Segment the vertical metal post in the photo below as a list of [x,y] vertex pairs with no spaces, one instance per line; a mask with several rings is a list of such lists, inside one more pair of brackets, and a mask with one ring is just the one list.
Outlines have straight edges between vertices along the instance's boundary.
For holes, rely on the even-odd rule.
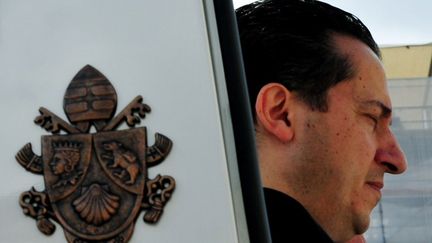
[[380,201],[378,206],[380,218],[381,228],[382,238],[382,242],[385,243],[386,243],[386,238],[385,231],[384,220],[383,213],[382,202]]

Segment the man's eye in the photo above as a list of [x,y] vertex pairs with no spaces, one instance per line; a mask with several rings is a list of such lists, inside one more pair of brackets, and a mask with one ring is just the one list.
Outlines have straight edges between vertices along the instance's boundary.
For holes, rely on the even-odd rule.
[[378,118],[373,115],[369,114],[366,114],[367,118],[368,118],[373,122],[374,126],[375,129],[378,124]]

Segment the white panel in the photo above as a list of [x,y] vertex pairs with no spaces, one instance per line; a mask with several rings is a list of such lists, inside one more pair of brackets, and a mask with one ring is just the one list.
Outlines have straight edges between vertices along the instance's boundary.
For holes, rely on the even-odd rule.
[[153,178],[156,174],[171,175],[176,179],[177,187],[158,225],[143,224],[141,215],[137,221],[131,242],[204,242],[208,243],[237,242],[237,233],[221,124],[203,3],[198,0],[121,1],[113,0],[79,0],[69,1],[47,0],[0,0],[0,109],[2,113],[0,148],[1,163],[0,182],[0,242],[65,242],[62,229],[58,226],[55,235],[48,237],[38,231],[33,219],[24,216],[18,204],[18,195],[34,186],[39,190],[44,190],[43,177],[31,174],[18,165],[14,158],[15,153],[27,142],[32,142],[34,151],[40,154],[40,136],[50,134],[33,123],[40,106],[44,106],[66,120],[62,107],[64,92],[73,76],[86,64],[94,66],[108,78],[116,89],[118,97],[117,111],[122,110],[136,95],[142,95],[145,103],[151,106],[152,112],[140,123],[148,129],[149,144],[153,143],[153,133],[160,132],[174,141],[172,152],[162,164],[149,169],[149,177]]

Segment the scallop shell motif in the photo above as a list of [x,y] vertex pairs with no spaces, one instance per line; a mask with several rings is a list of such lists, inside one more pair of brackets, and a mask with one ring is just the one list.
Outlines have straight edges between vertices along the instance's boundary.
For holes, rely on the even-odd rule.
[[120,204],[119,202],[120,198],[107,192],[103,187],[98,184],[92,184],[80,197],[73,201],[74,208],[79,214],[81,218],[90,224],[98,226],[106,222],[116,213],[118,208]]

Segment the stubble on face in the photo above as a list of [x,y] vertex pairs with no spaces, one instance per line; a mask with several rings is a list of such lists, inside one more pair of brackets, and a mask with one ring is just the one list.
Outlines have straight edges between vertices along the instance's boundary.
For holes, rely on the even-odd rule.
[[388,103],[388,97],[385,76],[380,62],[370,49],[362,43],[349,37],[340,36],[335,39],[340,46],[344,46],[352,59],[357,72],[352,79],[343,81],[330,89],[327,98],[329,110],[324,112],[305,110],[304,126],[298,136],[298,153],[295,159],[298,167],[296,199],[300,201],[326,231],[341,235],[360,234],[367,230],[370,220],[370,213],[380,199],[380,191],[373,188],[379,186],[368,183],[382,181],[384,172],[374,160],[377,147],[376,135],[374,131],[373,122],[360,108],[361,102],[376,101]]
[[[376,202],[364,197],[364,184],[369,172],[367,164],[372,162],[373,154],[368,149],[363,150],[362,146],[369,147],[364,144],[357,143],[356,137],[364,136],[358,126],[353,106],[345,100],[337,100],[338,106],[332,105],[335,100],[329,99],[330,112],[324,113],[316,111],[308,113],[300,140],[298,158],[298,170],[296,189],[299,200],[317,221],[322,225],[331,225],[333,229],[349,228],[352,234],[364,233],[369,224],[369,215]],[[351,90],[350,84],[346,83],[344,88],[349,98]],[[346,225],[353,225],[347,228]]]

